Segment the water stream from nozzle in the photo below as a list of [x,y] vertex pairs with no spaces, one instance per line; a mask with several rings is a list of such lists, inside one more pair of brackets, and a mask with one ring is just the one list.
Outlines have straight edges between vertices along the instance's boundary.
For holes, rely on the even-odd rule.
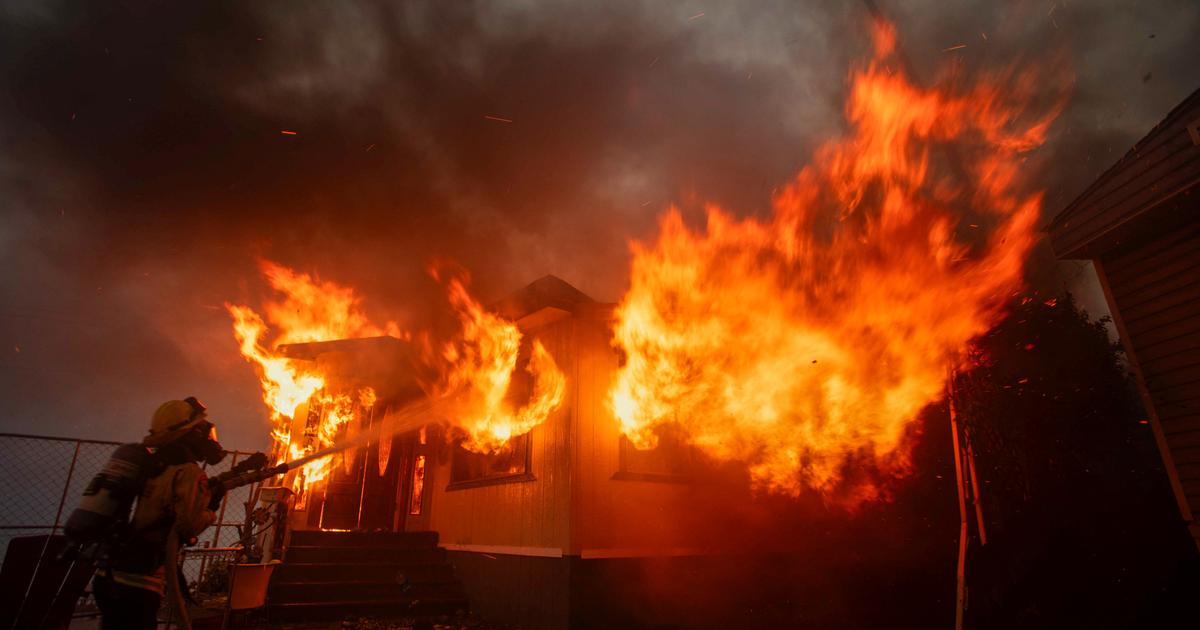
[[431,401],[423,400],[417,403],[411,404],[385,416],[381,421],[356,434],[346,437],[334,444],[297,459],[287,462],[288,469],[293,470],[307,464],[336,454],[357,446],[363,445],[375,440],[418,429],[425,425],[440,420],[440,415],[435,410],[435,404]]

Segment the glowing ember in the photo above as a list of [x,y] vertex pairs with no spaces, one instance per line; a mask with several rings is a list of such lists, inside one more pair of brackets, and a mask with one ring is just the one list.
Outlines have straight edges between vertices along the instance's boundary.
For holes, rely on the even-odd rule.
[[[716,459],[744,461],[757,488],[794,495],[808,488],[849,506],[880,496],[881,485],[851,472],[862,462],[886,476],[905,474],[909,466],[910,426],[924,406],[940,398],[947,370],[960,361],[969,342],[996,322],[1005,300],[1021,285],[1022,264],[1032,244],[1041,195],[1024,195],[1015,190],[1022,154],[1040,145],[1055,111],[1030,121],[1018,101],[1035,77],[1022,74],[1008,93],[996,81],[962,89],[920,89],[888,63],[895,44],[890,25],[876,27],[876,57],[854,74],[846,112],[852,132],[817,149],[812,163],[775,197],[770,217],[739,219],[710,206],[704,231],[689,229],[675,208],[665,214],[654,246],[634,244],[631,285],[616,311],[615,342],[626,354],[609,399],[624,433],[640,448],[654,447],[657,427],[677,422],[691,442]],[[991,230],[987,242],[971,245],[956,239],[956,207],[970,207],[985,217],[975,222]],[[934,169],[938,158],[953,163]]]
[[528,432],[541,423],[561,404],[565,390],[565,377],[541,343],[534,339],[527,368],[534,383],[528,403],[516,409],[506,400],[517,364],[522,335],[515,324],[486,311],[471,297],[461,279],[451,277],[447,283],[450,304],[456,312],[462,327],[461,335],[442,346],[440,360],[442,377],[433,388],[433,396],[442,399],[446,417],[467,434],[464,447],[479,452],[491,452],[501,447],[511,438]]
[[[262,261],[261,268],[271,287],[281,296],[281,300],[267,303],[264,309],[276,335],[269,347],[266,342],[267,326],[262,317],[247,306],[225,304],[234,321],[234,332],[244,357],[257,367],[263,392],[263,399],[270,410],[275,458],[280,461],[298,458],[333,444],[343,426],[348,425],[360,411],[369,410],[375,403],[376,393],[368,388],[360,390],[356,400],[343,393],[325,392],[326,378],[307,362],[293,361],[268,349],[284,344],[384,335],[402,336],[394,322],[380,328],[370,323],[360,309],[360,300],[351,289],[329,282],[325,282],[268,261]],[[310,402],[310,413],[317,425],[306,429],[306,443],[300,444],[292,442],[292,421],[298,407],[305,402]],[[306,483],[324,478],[328,474],[329,462],[328,458],[308,463],[297,477],[297,489],[302,489]]]

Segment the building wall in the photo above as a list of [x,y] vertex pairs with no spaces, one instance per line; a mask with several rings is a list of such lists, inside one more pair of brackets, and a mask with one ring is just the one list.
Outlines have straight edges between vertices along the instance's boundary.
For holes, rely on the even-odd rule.
[[1193,516],[1200,513],[1200,218],[1193,214],[1192,220],[1181,228],[1160,234],[1136,245],[1109,252],[1095,262],[1123,342],[1139,377],[1143,397],[1184,518],[1189,521],[1193,536],[1200,546],[1200,527]]
[[[682,599],[646,598],[641,590],[646,579],[677,596],[682,585],[704,585],[727,593],[745,575],[730,568],[743,565],[745,556],[721,552],[773,545],[750,539],[740,520],[746,504],[731,509],[720,497],[727,496],[721,485],[710,481],[690,483],[614,479],[620,468],[620,432],[606,400],[620,360],[611,343],[611,305],[579,304],[571,316],[525,331],[543,342],[567,377],[565,405],[531,433],[531,470],[536,480],[447,491],[451,458],[442,456],[432,465],[427,485],[430,528],[437,531],[475,612],[484,617],[530,629],[580,627],[622,627],[627,623],[657,625],[687,614],[700,618],[723,611],[703,607],[700,600],[711,599],[698,591]],[[687,611],[670,608],[672,600],[689,602]]]
[[575,398],[579,411],[572,442],[572,500],[573,518],[572,543],[568,553],[585,559],[703,555],[735,545],[745,545],[744,536],[738,535],[739,519],[747,503],[730,502],[730,498],[749,499],[714,480],[670,481],[620,478],[620,426],[609,405],[607,396],[621,358],[611,345],[611,305],[596,305],[579,310],[575,342],[579,353]]
[[472,612],[486,619],[515,625],[526,630],[564,629],[570,627],[571,601],[571,559],[564,557],[557,558],[458,551],[448,551],[448,559],[462,583],[469,600]]

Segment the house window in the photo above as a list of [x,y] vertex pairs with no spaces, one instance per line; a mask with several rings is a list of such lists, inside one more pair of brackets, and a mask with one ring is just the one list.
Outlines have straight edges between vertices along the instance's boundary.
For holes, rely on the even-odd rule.
[[451,469],[451,481],[447,489],[452,490],[502,483],[507,483],[533,480],[530,471],[530,437],[528,433],[513,438],[502,448],[493,453],[484,454],[468,451],[458,443],[454,446]]
[[658,443],[654,449],[639,449],[624,435],[620,435],[619,454],[619,469],[612,478],[618,480],[649,481],[683,483],[692,482],[697,474],[698,460],[695,448],[688,444],[679,429],[673,426],[664,426],[657,429]]
[[[501,449],[489,454],[471,452],[461,446],[461,441],[454,444],[452,456],[450,483],[446,490],[455,490],[494,484],[530,481],[534,479],[531,473],[531,462],[530,433],[511,438]],[[531,352],[531,335],[522,340],[517,360],[518,369],[513,372],[504,401],[515,409],[528,404],[533,388],[532,378],[527,368]]]

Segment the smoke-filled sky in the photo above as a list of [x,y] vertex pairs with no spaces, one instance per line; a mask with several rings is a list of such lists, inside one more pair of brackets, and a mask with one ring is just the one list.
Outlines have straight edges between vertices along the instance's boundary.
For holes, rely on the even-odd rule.
[[[441,290],[425,273],[431,261],[454,261],[472,272],[476,292],[487,302],[551,272],[598,299],[615,302],[626,284],[629,239],[652,239],[657,216],[672,202],[692,212],[709,201],[741,214],[766,212],[772,193],[803,165],[818,142],[842,131],[848,72],[869,54],[867,2],[832,0],[779,2],[625,1],[174,3],[5,0],[0,12],[0,431],[130,440],[144,434],[152,411],[163,400],[195,395],[208,403],[227,447],[265,448],[268,427],[254,371],[237,352],[224,302],[259,304],[265,288],[255,261],[265,257],[359,289],[372,316],[417,328],[439,312]],[[1193,1],[874,1],[897,25],[901,48],[920,80],[930,81],[946,63],[965,75],[1015,64],[1055,66],[1051,81],[1073,76],[1068,103],[1040,154],[1047,221],[1200,83],[1200,7]],[[1094,312],[1101,309],[1085,267],[1055,262],[1043,245],[1031,263],[1030,282],[1046,290],[1075,289]]]

